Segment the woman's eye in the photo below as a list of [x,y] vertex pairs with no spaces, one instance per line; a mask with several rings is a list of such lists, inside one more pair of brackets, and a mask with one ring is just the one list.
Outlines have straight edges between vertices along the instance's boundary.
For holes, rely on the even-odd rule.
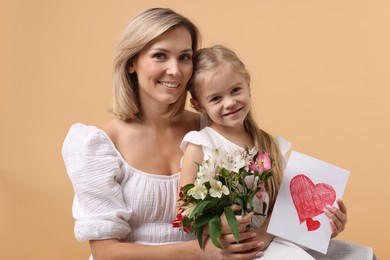
[[179,59],[183,61],[187,61],[192,60],[192,56],[188,54],[185,54],[181,55]]
[[161,59],[165,59],[166,57],[167,56],[163,53],[157,53],[153,55],[153,58]]

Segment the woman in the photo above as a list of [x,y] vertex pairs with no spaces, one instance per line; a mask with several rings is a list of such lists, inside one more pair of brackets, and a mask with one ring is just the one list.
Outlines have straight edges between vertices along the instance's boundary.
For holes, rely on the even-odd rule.
[[202,252],[193,236],[173,228],[170,223],[175,217],[176,196],[182,153],[179,143],[187,132],[200,129],[201,123],[199,115],[185,110],[186,86],[193,72],[192,56],[199,46],[199,35],[197,27],[188,19],[169,9],[155,8],[140,13],[131,20],[121,37],[115,56],[114,65],[114,87],[113,114],[117,117],[100,128],[77,123],[71,127],[63,145],[63,158],[75,192],[73,211],[75,219],[75,235],[79,241],[90,241],[91,252],[94,259],[198,259],[206,258],[227,259],[251,259],[262,255],[263,243],[255,239],[256,233],[247,231],[240,234],[241,243],[237,244],[231,234],[223,236],[221,240],[224,250],[219,250],[208,239]]

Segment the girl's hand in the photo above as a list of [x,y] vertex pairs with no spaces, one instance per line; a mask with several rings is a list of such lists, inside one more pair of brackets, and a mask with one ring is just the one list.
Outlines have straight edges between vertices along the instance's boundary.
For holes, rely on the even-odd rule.
[[[254,215],[254,212],[249,212],[251,213],[245,213],[244,216],[236,216],[236,218],[238,222],[239,228],[239,232],[242,232],[246,230],[248,225],[251,223],[251,219]],[[227,220],[225,213],[224,212],[221,216],[221,230],[222,234],[231,234],[232,232],[228,223]],[[233,211],[237,211],[241,210],[241,207],[238,205],[232,205],[231,208]]]
[[347,222],[347,209],[345,205],[341,199],[337,199],[337,204],[339,208],[329,205],[326,206],[324,210],[325,215],[330,219],[330,222],[332,233],[331,239],[335,237],[345,229],[345,226]]
[[221,235],[218,239],[223,249],[217,248],[211,241],[208,236],[204,236],[204,246],[203,253],[201,259],[241,259],[246,260],[253,259],[259,257],[263,255],[261,248],[264,243],[258,240],[255,240],[256,233],[251,231],[246,231],[240,233],[239,243],[236,242],[234,236],[231,234],[225,235]]

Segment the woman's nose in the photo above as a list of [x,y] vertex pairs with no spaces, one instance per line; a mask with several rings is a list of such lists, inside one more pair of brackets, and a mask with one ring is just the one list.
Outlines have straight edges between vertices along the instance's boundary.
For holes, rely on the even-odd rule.
[[167,66],[166,73],[169,75],[176,75],[180,73],[180,68],[179,64],[177,60],[172,59],[167,62]]

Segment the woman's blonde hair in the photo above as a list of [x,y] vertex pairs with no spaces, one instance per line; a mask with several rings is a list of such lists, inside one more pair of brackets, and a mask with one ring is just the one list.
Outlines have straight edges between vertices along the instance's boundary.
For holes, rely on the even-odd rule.
[[[198,96],[199,94],[199,86],[203,83],[205,73],[223,64],[228,66],[235,72],[242,76],[242,77],[247,83],[249,88],[250,82],[250,75],[244,64],[234,52],[228,48],[220,45],[216,45],[210,48],[204,48],[196,52],[194,56],[194,70],[193,75],[188,85],[188,90],[190,91],[192,98],[199,102]],[[271,213],[280,187],[283,174],[282,159],[278,148],[272,136],[263,130],[259,128],[253,116],[252,110],[250,111],[244,121],[244,127],[252,139],[258,151],[267,152],[273,160],[273,175],[267,182],[266,188],[268,192],[270,199],[268,214]]]
[[[129,23],[121,35],[114,57],[113,72],[113,104],[112,111],[115,116],[122,120],[135,119],[140,119],[142,116],[138,93],[138,81],[136,73],[129,74],[128,68],[133,60],[147,44],[165,32],[178,26],[184,26],[189,32],[192,39],[192,49],[195,53],[200,44],[200,34],[198,28],[187,18],[167,8],[152,8],[144,11],[135,16]],[[178,100],[173,104],[170,116],[171,118],[184,110],[186,98],[186,90]]]

